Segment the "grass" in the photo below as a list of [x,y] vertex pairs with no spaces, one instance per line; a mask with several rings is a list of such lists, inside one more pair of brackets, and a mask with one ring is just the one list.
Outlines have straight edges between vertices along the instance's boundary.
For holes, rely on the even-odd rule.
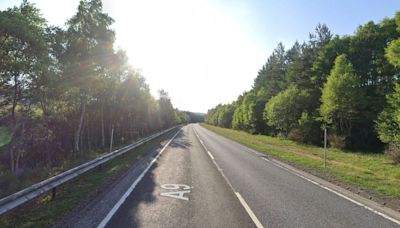
[[12,133],[8,128],[4,127],[0,127],[0,147],[2,147],[4,145],[8,144],[11,140],[11,133]]
[[252,148],[263,153],[272,155],[282,161],[288,161],[301,167],[315,171],[325,176],[329,176],[339,181],[361,188],[371,190],[385,196],[400,199],[400,166],[395,164],[383,154],[356,152],[350,152],[329,148],[327,151],[327,160],[328,162],[326,170],[323,166],[323,159],[324,153],[322,148],[310,145],[305,145],[288,140],[279,138],[261,135],[254,135],[241,131],[216,127],[204,124],[202,126],[214,132]]
[[90,197],[91,194],[108,181],[112,180],[128,170],[133,163],[144,155],[151,149],[170,136],[170,134],[165,135],[157,138],[113,160],[105,165],[101,170],[97,169],[90,171],[78,178],[61,186],[57,190],[57,194],[55,200],[51,200],[51,196],[50,193],[43,195],[37,199],[30,202],[20,207],[1,217],[0,218],[0,227],[48,227],[53,225],[60,219],[79,205],[82,201]]

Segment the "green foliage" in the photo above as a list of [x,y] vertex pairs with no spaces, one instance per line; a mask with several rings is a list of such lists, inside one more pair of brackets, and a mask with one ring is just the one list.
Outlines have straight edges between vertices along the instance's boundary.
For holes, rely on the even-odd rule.
[[[321,99],[322,103],[320,109],[321,116],[325,123],[332,126],[333,134],[337,134],[339,138],[343,136],[345,140],[349,140],[351,136],[351,131],[353,127],[353,123],[360,113],[361,103],[363,98],[358,76],[355,73],[351,63],[347,59],[346,55],[342,54],[337,57],[333,68],[324,86]],[[330,145],[343,145],[333,143]]]
[[399,39],[392,41],[388,47],[386,49],[386,56],[389,62],[395,66],[398,67],[400,67],[400,39]]
[[235,110],[235,106],[233,104],[221,105],[221,104],[210,110],[209,109],[208,113],[205,118],[205,122],[211,124],[222,127],[226,128],[230,128],[232,127],[232,123],[233,115]]
[[[321,125],[330,125],[329,133],[332,140],[331,145],[344,145],[348,149],[358,149],[378,151],[382,149],[382,142],[378,137],[374,127],[374,122],[379,114],[385,107],[386,103],[385,96],[393,91],[393,83],[399,80],[400,68],[395,66],[400,64],[399,57],[400,17],[400,11],[395,18],[386,18],[377,23],[371,21],[358,27],[352,36],[334,36],[326,25],[318,25],[307,41],[301,43],[296,41],[293,46],[286,50],[280,42],[258,73],[251,90],[240,95],[234,103],[235,107],[231,127],[253,133],[272,135],[280,134],[301,142],[305,142],[320,145],[322,141]],[[212,118],[222,113],[222,107],[218,106],[208,112],[208,123],[222,127],[217,118]],[[302,93],[307,94],[307,98],[301,97]],[[298,89],[295,96],[293,87]]]
[[161,113],[160,117],[163,128],[167,128],[170,127],[175,124],[178,123],[178,117],[177,117],[169,97],[167,92],[163,90],[160,90],[159,93],[159,97],[160,97],[158,101],[160,109],[160,113]]
[[264,119],[267,123],[269,125],[277,129],[287,135],[291,129],[299,127],[299,120],[307,106],[306,105],[309,98],[310,100],[310,95],[308,91],[304,90],[302,91],[296,86],[290,86],[289,88],[279,93],[275,96],[271,98],[265,106],[264,115]]
[[[35,5],[25,1],[18,7],[14,7],[0,12],[0,127],[0,145],[6,153],[0,163],[1,172],[7,172],[19,177],[30,170],[53,165],[72,156],[83,156],[84,151],[107,148],[110,143],[112,130],[114,134],[113,145],[125,144],[137,138],[179,123],[189,122],[189,112],[182,112],[174,108],[166,92],[157,100],[150,93],[150,89],[142,75],[129,66],[127,57],[123,50],[114,50],[115,33],[112,28],[113,19],[104,12],[101,0],[81,0],[76,13],[67,21],[65,29],[48,25]],[[7,129],[12,129],[12,135]]]
[[377,121],[377,129],[380,138],[383,142],[388,143],[392,143],[400,146],[400,84],[396,84],[395,91],[391,94],[387,96],[387,101],[388,105],[379,115]]
[[9,128],[4,127],[0,127],[0,147],[1,147],[10,143],[12,138],[12,133]]
[[285,86],[285,71],[287,67],[286,54],[283,44],[280,42],[276,48],[268,59],[267,62],[258,73],[258,74],[254,82],[254,91],[258,91],[263,87],[266,99],[268,99],[280,92]]
[[232,127],[235,129],[245,130],[251,133],[263,133],[266,129],[265,124],[262,118],[262,110],[265,105],[266,101],[266,95],[264,89],[260,89],[257,94],[255,91],[251,91],[243,95],[243,101],[239,104],[237,108],[234,112],[232,119]]
[[384,142],[389,144],[387,152],[396,162],[400,162],[398,158],[400,155],[400,84],[396,84],[395,91],[391,94],[387,96],[387,102],[388,104],[386,108],[380,113],[376,122],[376,128],[380,139]]
[[[385,50],[386,52],[386,57],[391,64],[397,67],[399,67],[400,65],[400,39],[395,39],[397,40],[393,40]],[[395,22],[397,26],[397,31],[399,31],[400,33],[400,12],[398,12],[396,13]]]
[[329,75],[322,91],[322,98],[321,96],[322,104],[320,109],[321,115],[326,123],[331,124],[337,120],[341,121],[341,122],[347,119],[351,119],[355,117],[357,113],[356,106],[358,105],[360,98],[360,93],[358,93],[357,88],[359,85],[358,78],[355,74],[351,63],[347,59],[346,55],[342,54],[336,58],[334,67]]

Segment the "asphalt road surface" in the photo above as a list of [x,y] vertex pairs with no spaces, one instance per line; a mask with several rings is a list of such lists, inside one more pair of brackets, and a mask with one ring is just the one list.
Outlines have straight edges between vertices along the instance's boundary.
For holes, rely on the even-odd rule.
[[249,148],[227,139],[197,125],[193,124],[183,127],[158,159],[144,176],[106,224],[106,227],[364,227],[399,227],[395,223],[299,177],[290,172],[267,161]]

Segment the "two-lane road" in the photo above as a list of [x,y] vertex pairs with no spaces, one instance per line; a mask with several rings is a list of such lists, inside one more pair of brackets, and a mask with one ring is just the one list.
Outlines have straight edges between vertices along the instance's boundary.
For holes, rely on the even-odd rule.
[[197,125],[193,124],[184,127],[138,184],[122,205],[112,216],[106,227],[262,227],[399,227],[396,223],[353,203],[294,174],[277,166],[261,157],[258,153],[244,146],[220,136]]
[[107,224],[107,227],[254,227],[254,224],[234,194],[203,149],[196,137],[191,126],[187,126],[182,129],[142,180]]

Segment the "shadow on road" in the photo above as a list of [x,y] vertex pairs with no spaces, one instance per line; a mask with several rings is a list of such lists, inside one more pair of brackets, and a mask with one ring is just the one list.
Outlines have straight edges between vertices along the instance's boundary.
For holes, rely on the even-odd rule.
[[188,139],[188,137],[183,137],[188,133],[181,131],[180,132],[174,140],[169,146],[172,148],[178,148],[185,149],[189,148],[192,144],[191,143]]
[[[107,227],[140,227],[142,226],[139,215],[140,205],[146,204],[153,203],[157,200],[154,194],[157,186],[155,179],[154,173],[158,166],[157,162],[152,165],[152,166],[146,174],[116,213],[107,225]],[[192,144],[184,138],[185,132],[181,131],[176,137],[173,142],[171,142],[169,146],[173,148],[180,148],[184,149],[190,146]],[[146,155],[146,161],[150,161],[159,153],[155,150],[164,147],[159,143],[153,150]],[[170,135],[172,136],[174,133]]]

